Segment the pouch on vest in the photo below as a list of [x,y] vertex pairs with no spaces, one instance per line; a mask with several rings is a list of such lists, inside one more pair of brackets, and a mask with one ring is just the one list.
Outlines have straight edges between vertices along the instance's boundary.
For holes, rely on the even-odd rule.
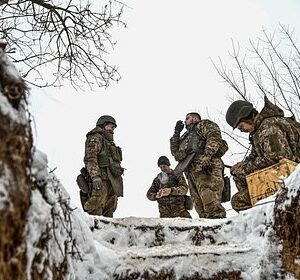
[[112,175],[117,176],[117,177],[123,175],[124,170],[123,166],[122,168],[119,162],[115,162],[114,160],[111,160],[109,166],[110,172],[111,170]]
[[102,152],[98,154],[97,158],[99,167],[101,168],[106,167],[110,166],[108,165],[110,164],[108,155],[104,152]]
[[122,160],[122,151],[120,147],[111,145],[110,144],[109,148],[111,156],[114,161],[118,161],[121,162]]
[[221,200],[222,204],[224,202],[230,201],[231,197],[231,191],[230,178],[228,176],[224,175],[223,174],[224,184],[224,188],[222,194]]
[[184,205],[186,210],[192,210],[193,208],[193,204],[190,196],[186,195],[184,197]]
[[108,168],[107,171],[108,178],[111,184],[114,191],[115,195],[119,196],[123,196],[123,180],[122,176],[114,176],[110,170],[110,168]]

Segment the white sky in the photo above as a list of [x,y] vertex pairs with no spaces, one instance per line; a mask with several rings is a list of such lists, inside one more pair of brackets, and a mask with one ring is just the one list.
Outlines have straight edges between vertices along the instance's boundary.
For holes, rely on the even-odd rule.
[[[65,86],[60,89],[32,89],[31,108],[35,123],[35,143],[38,148],[47,154],[50,168],[58,167],[55,172],[69,193],[74,204],[80,208],[79,191],[75,181],[80,169],[83,165],[85,134],[94,127],[99,116],[109,114],[116,118],[118,126],[115,132],[115,143],[122,147],[124,161],[122,165],[126,168],[124,178],[124,197],[120,198],[115,217],[135,216],[140,217],[158,217],[157,203],[147,200],[146,193],[159,170],[156,163],[159,156],[164,155],[169,157],[173,168],[176,164],[169,151],[169,139],[172,135],[176,121],[185,117],[186,113],[197,110],[203,117],[212,119],[221,125],[224,121],[224,114],[229,104],[228,97],[231,93],[226,84],[220,83],[220,79],[210,61],[210,57],[216,61],[219,56],[226,61],[231,47],[231,38],[240,42],[241,46],[247,45],[249,38],[254,39],[261,35],[262,27],[272,31],[278,27],[278,23],[289,24],[299,30],[300,1],[287,0],[244,1],[234,0],[188,1],[166,0],[162,1],[152,0],[141,0],[137,1],[126,1],[131,8],[125,11],[125,20],[128,25],[128,29],[119,29],[114,36],[118,43],[110,58],[117,65],[122,76],[120,82],[105,90],[101,88],[92,93],[88,92],[76,92],[73,88]],[[229,156],[224,156],[225,163],[232,164],[234,160]],[[198,218],[197,214],[192,210],[192,216]]]

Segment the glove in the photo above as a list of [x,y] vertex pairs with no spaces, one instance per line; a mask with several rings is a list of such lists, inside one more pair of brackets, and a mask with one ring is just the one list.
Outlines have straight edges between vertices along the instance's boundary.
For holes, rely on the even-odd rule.
[[202,155],[200,158],[200,166],[202,170],[203,173],[207,175],[210,175],[212,172],[211,160],[211,156],[207,155]]
[[184,126],[184,123],[180,120],[176,122],[175,129],[175,133],[181,134],[179,133],[183,130]]
[[103,182],[102,184],[102,179],[100,177],[96,177],[92,179],[92,182],[93,190],[100,190],[102,186]]

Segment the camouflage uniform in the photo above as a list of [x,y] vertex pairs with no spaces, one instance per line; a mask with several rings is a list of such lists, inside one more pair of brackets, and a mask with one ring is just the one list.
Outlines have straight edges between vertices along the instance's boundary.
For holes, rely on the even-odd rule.
[[[185,199],[184,197],[188,191],[188,187],[185,179],[183,175],[176,177],[172,170],[169,174],[162,172],[157,175],[147,193],[147,198],[152,201],[157,200],[160,214],[160,218],[171,218],[176,217],[191,218],[190,213],[186,210],[185,205]],[[167,196],[157,199],[156,196],[159,190],[163,188],[171,188],[171,195]],[[163,174],[167,174],[168,178],[167,183],[161,183]]]
[[299,163],[300,157],[300,143],[299,134],[295,126],[291,123],[291,119],[285,118],[282,110],[277,106],[273,104],[266,98],[265,101],[265,106],[259,114],[253,132],[249,134],[249,139],[252,146],[250,155],[245,159],[241,166],[235,171],[233,179],[234,179],[238,192],[232,197],[231,202],[233,209],[239,211],[247,209],[252,207],[246,180],[246,175],[274,164],[278,163],[280,159],[286,158]]
[[[193,202],[196,210],[200,218],[223,218],[227,216],[224,208],[221,204],[221,197],[224,186],[224,180],[223,175],[224,165],[221,158],[228,149],[227,143],[222,139],[220,130],[217,124],[209,120],[201,120],[199,123],[195,124],[181,136],[181,137],[175,134],[170,140],[171,148],[171,152],[177,161],[182,161],[186,156],[192,152],[196,152],[195,156],[185,172],[187,178],[191,196]],[[207,155],[211,156],[211,162],[212,172],[209,174],[203,172],[200,161],[201,155]]]
[[92,180],[94,177],[101,177],[102,181],[102,187],[98,190],[93,189],[88,197],[82,197],[81,200],[85,211],[92,215],[101,215],[109,217],[113,217],[113,214],[117,207],[118,196],[123,196],[123,183],[122,179],[123,169],[120,164],[122,157],[121,149],[114,144],[108,133],[99,127],[97,127],[88,133],[85,145],[85,155],[84,160],[85,166]]

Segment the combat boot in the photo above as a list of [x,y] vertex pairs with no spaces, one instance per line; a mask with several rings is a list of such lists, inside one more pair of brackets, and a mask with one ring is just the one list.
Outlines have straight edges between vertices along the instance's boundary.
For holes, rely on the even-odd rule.
[[221,205],[215,205],[211,204],[213,205],[207,205],[206,208],[205,215],[207,219],[219,219],[226,218],[226,213],[225,208]]

